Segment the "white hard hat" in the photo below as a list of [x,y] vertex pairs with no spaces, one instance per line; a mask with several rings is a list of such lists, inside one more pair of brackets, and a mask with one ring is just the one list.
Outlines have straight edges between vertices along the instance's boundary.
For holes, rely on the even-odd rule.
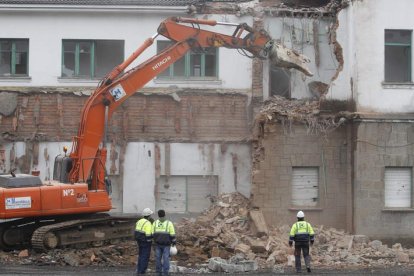
[[150,208],[146,208],[142,211],[142,215],[145,216],[149,216],[153,214],[153,212]]
[[303,211],[299,211],[297,214],[297,218],[304,218],[305,216]]
[[178,251],[175,245],[172,245],[170,248],[170,255],[172,256],[176,255]]

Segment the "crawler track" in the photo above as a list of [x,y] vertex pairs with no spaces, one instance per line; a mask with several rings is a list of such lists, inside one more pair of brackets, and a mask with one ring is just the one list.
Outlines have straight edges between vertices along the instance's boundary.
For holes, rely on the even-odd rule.
[[133,237],[133,230],[137,217],[112,216],[105,214],[95,214],[76,218],[68,217],[64,220],[60,217],[55,219],[51,218],[45,219],[41,221],[25,219],[17,220],[0,224],[0,248],[4,250],[10,250],[23,248],[32,246],[36,251],[45,251],[56,248],[73,247],[87,247],[100,245],[114,240],[129,239]]

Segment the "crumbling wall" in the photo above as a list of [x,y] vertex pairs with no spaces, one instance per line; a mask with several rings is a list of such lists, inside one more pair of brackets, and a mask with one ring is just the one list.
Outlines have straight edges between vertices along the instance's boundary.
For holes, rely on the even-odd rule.
[[[293,123],[284,125],[278,124],[265,124],[263,133],[262,148],[257,148],[258,151],[262,150],[260,158],[254,160],[252,196],[255,204],[261,208],[269,223],[279,225],[284,224],[296,215],[297,210],[304,210],[310,220],[317,224],[332,226],[342,229],[348,229],[351,227],[346,224],[346,217],[353,214],[347,214],[347,205],[351,203],[351,195],[347,187],[351,185],[347,174],[350,161],[347,156],[350,149],[346,137],[346,128],[340,128],[336,130],[327,137],[322,137],[318,135],[308,135],[306,126]],[[319,167],[318,195],[316,207],[296,206],[292,204],[292,167]]]
[[[247,96],[243,93],[213,93],[207,90],[195,90],[179,91],[173,94],[160,94],[154,89],[150,89],[148,95],[142,94],[133,95],[128,101],[123,104],[123,108],[115,112],[110,122],[108,133],[110,137],[117,138],[117,142],[124,139],[129,141],[146,140],[154,141],[159,140],[182,141],[242,141],[247,139],[249,135],[246,110],[247,110]],[[17,97],[17,104],[14,112],[7,116],[2,115],[0,123],[1,130],[0,141],[23,141],[27,140],[46,141],[69,141],[76,133],[80,118],[80,111],[88,96],[78,96],[71,93],[52,93],[30,94],[14,92]]]
[[[319,111],[320,102],[305,100],[288,100],[281,97],[275,97],[265,102],[255,119],[255,123],[253,131],[253,151],[252,194],[253,203],[261,209],[270,223],[281,225],[295,215],[298,210],[304,210],[314,223],[332,226],[352,231],[352,204],[352,184],[350,175],[352,143],[348,134],[349,130],[346,122],[355,118],[355,114],[345,111],[338,111],[326,114]],[[295,205],[292,200],[293,189],[292,187],[293,171],[295,167],[299,168],[308,167],[316,168],[318,173],[317,188],[317,196],[314,206],[306,205]],[[325,102],[324,107],[330,106]],[[338,102],[334,107],[339,108]]]
[[[115,112],[109,124],[108,135],[108,144],[107,171],[112,182],[113,200],[118,213],[124,209],[130,212],[136,204],[136,196],[132,205],[130,199],[136,180],[150,172],[155,175],[143,181],[143,185],[150,188],[149,194],[154,194],[155,178],[165,167],[158,162],[146,164],[155,170],[145,169],[145,173],[130,178],[136,168],[130,169],[136,163],[126,156],[134,149],[130,142],[144,141],[151,147],[156,143],[162,142],[183,143],[190,142],[197,143],[201,146],[219,142],[231,148],[233,144],[241,144],[244,149],[249,138],[248,117],[248,98],[244,91],[227,91],[187,89],[188,90],[146,88],[139,94],[134,95]],[[71,141],[77,130],[82,106],[91,92],[91,88],[79,93],[68,88],[13,88],[8,90],[7,96],[3,102],[3,114],[0,123],[0,173],[7,173],[16,167],[17,172],[28,173],[32,170],[39,170],[41,179],[48,181],[52,179],[54,157],[63,153],[63,146],[71,147]],[[215,175],[220,176],[220,180],[229,181],[232,187],[228,188],[226,183],[219,190],[230,191],[240,190],[247,195],[250,193],[250,166],[250,159],[237,150],[225,150],[219,155],[212,155],[212,149],[206,149],[203,154],[209,161],[209,168],[218,170]],[[219,165],[221,161],[213,156],[228,156],[229,164],[225,169]],[[142,156],[155,155],[155,150],[142,151]],[[185,162],[190,157],[184,156],[182,160],[174,160],[174,162]],[[142,199],[146,195],[141,191],[138,196]],[[141,159],[138,166],[142,166],[146,161]],[[4,106],[13,105],[8,112]],[[134,207],[133,211],[140,211],[138,207]],[[205,171],[198,174],[204,175]]]

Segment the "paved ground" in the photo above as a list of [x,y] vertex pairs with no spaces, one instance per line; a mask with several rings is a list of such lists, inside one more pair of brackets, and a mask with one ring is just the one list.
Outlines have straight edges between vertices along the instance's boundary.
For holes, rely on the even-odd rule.
[[[55,275],[59,276],[68,275],[87,276],[91,275],[108,276],[113,275],[126,276],[130,276],[134,275],[133,271],[134,267],[120,267],[116,268],[100,267],[67,267],[45,266],[20,265],[18,266],[6,266],[0,266],[0,275],[28,275],[32,276],[51,275]],[[341,270],[315,269],[310,274],[306,273],[302,273],[301,275],[360,275],[390,275],[405,276],[414,275],[414,267],[405,267],[401,266],[399,267],[379,269]],[[296,275],[293,270],[290,268],[283,273],[278,273],[260,272],[237,274],[240,275]],[[231,274],[215,273],[204,274],[205,275],[229,275]],[[200,274],[179,274],[182,275],[202,275]],[[152,273],[148,273],[148,275],[155,275]]]

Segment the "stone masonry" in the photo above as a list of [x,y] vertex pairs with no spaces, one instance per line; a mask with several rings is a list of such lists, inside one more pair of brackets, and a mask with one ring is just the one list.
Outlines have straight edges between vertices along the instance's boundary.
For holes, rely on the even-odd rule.
[[[358,162],[355,162],[355,209],[359,211],[355,213],[355,229],[357,233],[368,235],[373,238],[381,239],[390,243],[397,241],[402,242],[410,242],[412,245],[412,236],[414,224],[414,213],[413,209],[407,208],[385,208],[384,199],[384,173],[386,167],[414,167],[414,129],[411,122],[400,120],[397,122],[384,122],[380,119],[373,122],[360,122],[356,127],[358,138],[356,143],[355,158]],[[411,202],[412,200],[412,188],[411,186]]]
[[[310,222],[317,225],[325,225],[350,230],[351,225],[347,225],[348,217],[352,215],[348,213],[347,206],[351,204],[351,192],[348,171],[350,164],[349,154],[350,150],[350,144],[347,140],[347,127],[340,127],[326,137],[319,135],[308,134],[305,125],[298,125],[266,124],[262,141],[263,151],[260,160],[254,160],[254,164],[252,192],[254,204],[261,208],[269,224],[277,225],[294,223],[297,210],[303,210]],[[291,195],[292,167],[310,167],[319,167],[318,205],[313,207],[292,206],[291,201]]]

